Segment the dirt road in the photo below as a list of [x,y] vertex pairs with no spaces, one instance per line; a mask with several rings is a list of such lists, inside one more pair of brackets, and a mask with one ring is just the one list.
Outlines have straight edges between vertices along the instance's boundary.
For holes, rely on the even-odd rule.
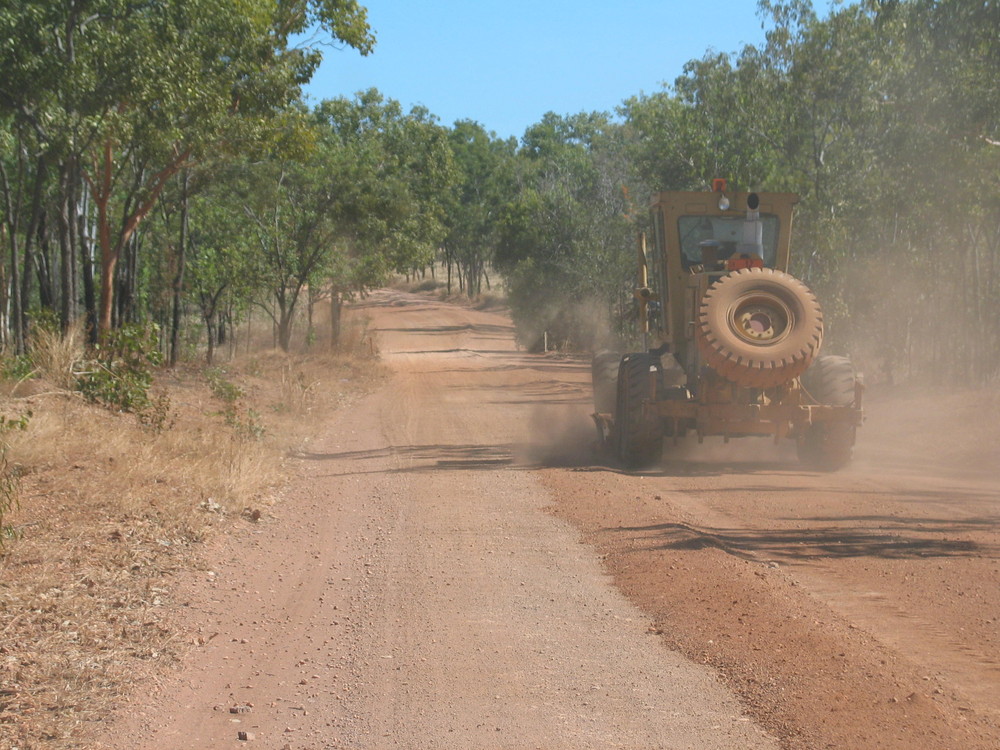
[[[1000,492],[985,434],[921,453],[912,405],[897,401],[873,407],[855,467],[832,476],[803,472],[788,455],[770,444],[671,449],[661,469],[626,474],[596,458],[591,449],[589,366],[585,360],[516,352],[507,319],[397,292],[380,292],[362,305],[393,375],[387,386],[323,429],[323,435],[297,456],[301,473],[272,517],[208,551],[206,567],[181,584],[182,621],[199,639],[181,670],[116,716],[99,745],[110,748],[207,748],[249,746],[276,748],[816,748],[994,748],[1000,746]],[[980,473],[960,472],[953,451]]]

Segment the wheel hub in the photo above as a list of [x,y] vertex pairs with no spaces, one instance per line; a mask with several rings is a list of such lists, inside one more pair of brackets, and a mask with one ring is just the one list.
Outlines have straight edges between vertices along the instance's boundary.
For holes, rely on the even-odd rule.
[[781,302],[775,299],[763,300],[759,299],[745,299],[734,306],[730,320],[731,327],[738,336],[745,341],[757,344],[769,344],[781,339],[788,328],[791,313]]

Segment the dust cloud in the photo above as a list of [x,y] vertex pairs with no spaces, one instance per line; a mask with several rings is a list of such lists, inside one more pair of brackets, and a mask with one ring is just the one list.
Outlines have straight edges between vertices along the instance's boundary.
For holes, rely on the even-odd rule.
[[695,436],[687,436],[674,443],[672,438],[665,438],[664,445],[663,464],[668,470],[680,473],[686,473],[678,464],[691,464],[693,468],[708,469],[711,465],[718,468],[729,467],[735,470],[748,471],[761,468],[773,469],[796,468],[798,462],[794,441],[784,439],[776,443],[773,438],[759,437],[733,438],[727,444],[722,437],[708,437],[700,444]]
[[[990,388],[945,394],[937,390],[898,387],[882,383],[869,388],[864,395],[865,422],[858,430],[853,462],[841,472],[860,472],[875,475],[887,472],[917,476],[965,476],[1000,482],[1000,391]],[[560,468],[591,468],[621,469],[611,452],[599,445],[597,430],[590,416],[591,405],[577,402],[572,404],[538,404],[531,412],[523,434],[514,442],[514,461],[521,466]],[[701,443],[691,434],[677,441],[665,437],[662,462],[648,471],[680,475],[709,472],[801,471],[794,440],[775,441],[770,438],[733,438],[727,443],[720,437],[708,437]]]
[[885,471],[894,471],[918,474],[958,475],[1000,479],[1000,392],[989,388],[952,394],[926,391],[902,392],[879,391],[867,397],[865,405],[866,422],[859,430],[855,456],[855,465]]
[[[604,468],[618,471],[620,467],[611,451],[599,444],[596,426],[588,413],[580,409],[554,405],[540,405],[532,412],[526,437],[515,446],[514,455],[516,463],[523,466],[550,468]],[[794,441],[785,440],[778,444],[768,438],[751,438],[733,439],[727,444],[720,438],[707,438],[699,444],[696,437],[689,436],[674,442],[670,437],[664,440],[663,460],[649,471],[665,470],[669,473],[689,473],[683,468],[687,463],[692,471],[729,468],[742,471],[764,468],[797,467]]]
[[[903,395],[870,394],[865,403],[865,422],[859,430],[852,464],[843,471],[890,472],[945,475],[956,474],[1000,479],[1000,394],[991,389],[943,396],[925,392]],[[578,406],[539,405],[532,411],[524,437],[514,446],[514,461],[521,466],[557,468],[603,467],[617,470],[618,465],[611,453],[599,445],[597,430],[588,412]],[[733,438],[727,443],[720,437],[708,437],[700,444],[696,436],[690,435],[675,442],[668,436],[664,441],[663,460],[653,469],[678,474],[727,469],[734,471],[779,470],[800,470],[794,440],[759,437]]]
[[[844,353],[851,357],[867,385],[864,396],[865,422],[858,432],[853,465],[859,469],[923,475],[979,475],[1000,479],[1000,392],[994,371],[998,355],[989,338],[993,329],[975,317],[976,305],[969,304],[971,289],[940,282],[928,285],[922,275],[929,271],[896,255],[885,255],[859,263],[845,272],[845,317],[833,315],[823,353]],[[943,256],[957,259],[969,248],[952,247]]]
[[596,428],[590,416],[579,408],[553,405],[538,405],[530,415],[527,436],[515,446],[514,454],[516,463],[523,466],[548,467],[581,467],[594,465],[601,461]]

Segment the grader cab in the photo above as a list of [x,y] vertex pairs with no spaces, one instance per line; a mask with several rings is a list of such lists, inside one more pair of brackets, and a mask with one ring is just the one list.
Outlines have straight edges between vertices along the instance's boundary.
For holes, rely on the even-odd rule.
[[642,236],[639,249],[639,283],[635,292],[643,351],[630,353],[599,352],[593,359],[594,417],[600,438],[626,466],[639,467],[659,460],[665,439],[676,441],[687,435],[724,437],[763,436],[796,440],[800,459],[813,469],[836,470],[850,461],[857,426],[862,423],[862,384],[849,358],[819,354],[823,339],[823,316],[815,295],[799,280],[787,273],[793,207],[798,200],[795,194],[730,192],[723,180],[715,180],[712,192],[661,192],[652,199],[652,248]]

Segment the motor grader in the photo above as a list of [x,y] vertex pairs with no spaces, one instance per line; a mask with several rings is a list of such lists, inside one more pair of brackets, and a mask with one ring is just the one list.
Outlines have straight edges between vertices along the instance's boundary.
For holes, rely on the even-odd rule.
[[796,440],[799,458],[812,469],[833,470],[848,464],[862,416],[862,381],[847,357],[820,354],[824,330],[820,304],[805,284],[788,273],[793,208],[798,199],[793,193],[731,192],[723,180],[714,180],[712,192],[661,191],[651,200],[652,246],[640,235],[638,284],[635,293],[643,351],[627,353],[600,352],[593,358],[594,416],[600,439],[628,467],[641,467],[661,459],[665,439],[676,442],[690,433],[700,441],[709,436],[721,436],[726,442],[736,437],[757,436]]

